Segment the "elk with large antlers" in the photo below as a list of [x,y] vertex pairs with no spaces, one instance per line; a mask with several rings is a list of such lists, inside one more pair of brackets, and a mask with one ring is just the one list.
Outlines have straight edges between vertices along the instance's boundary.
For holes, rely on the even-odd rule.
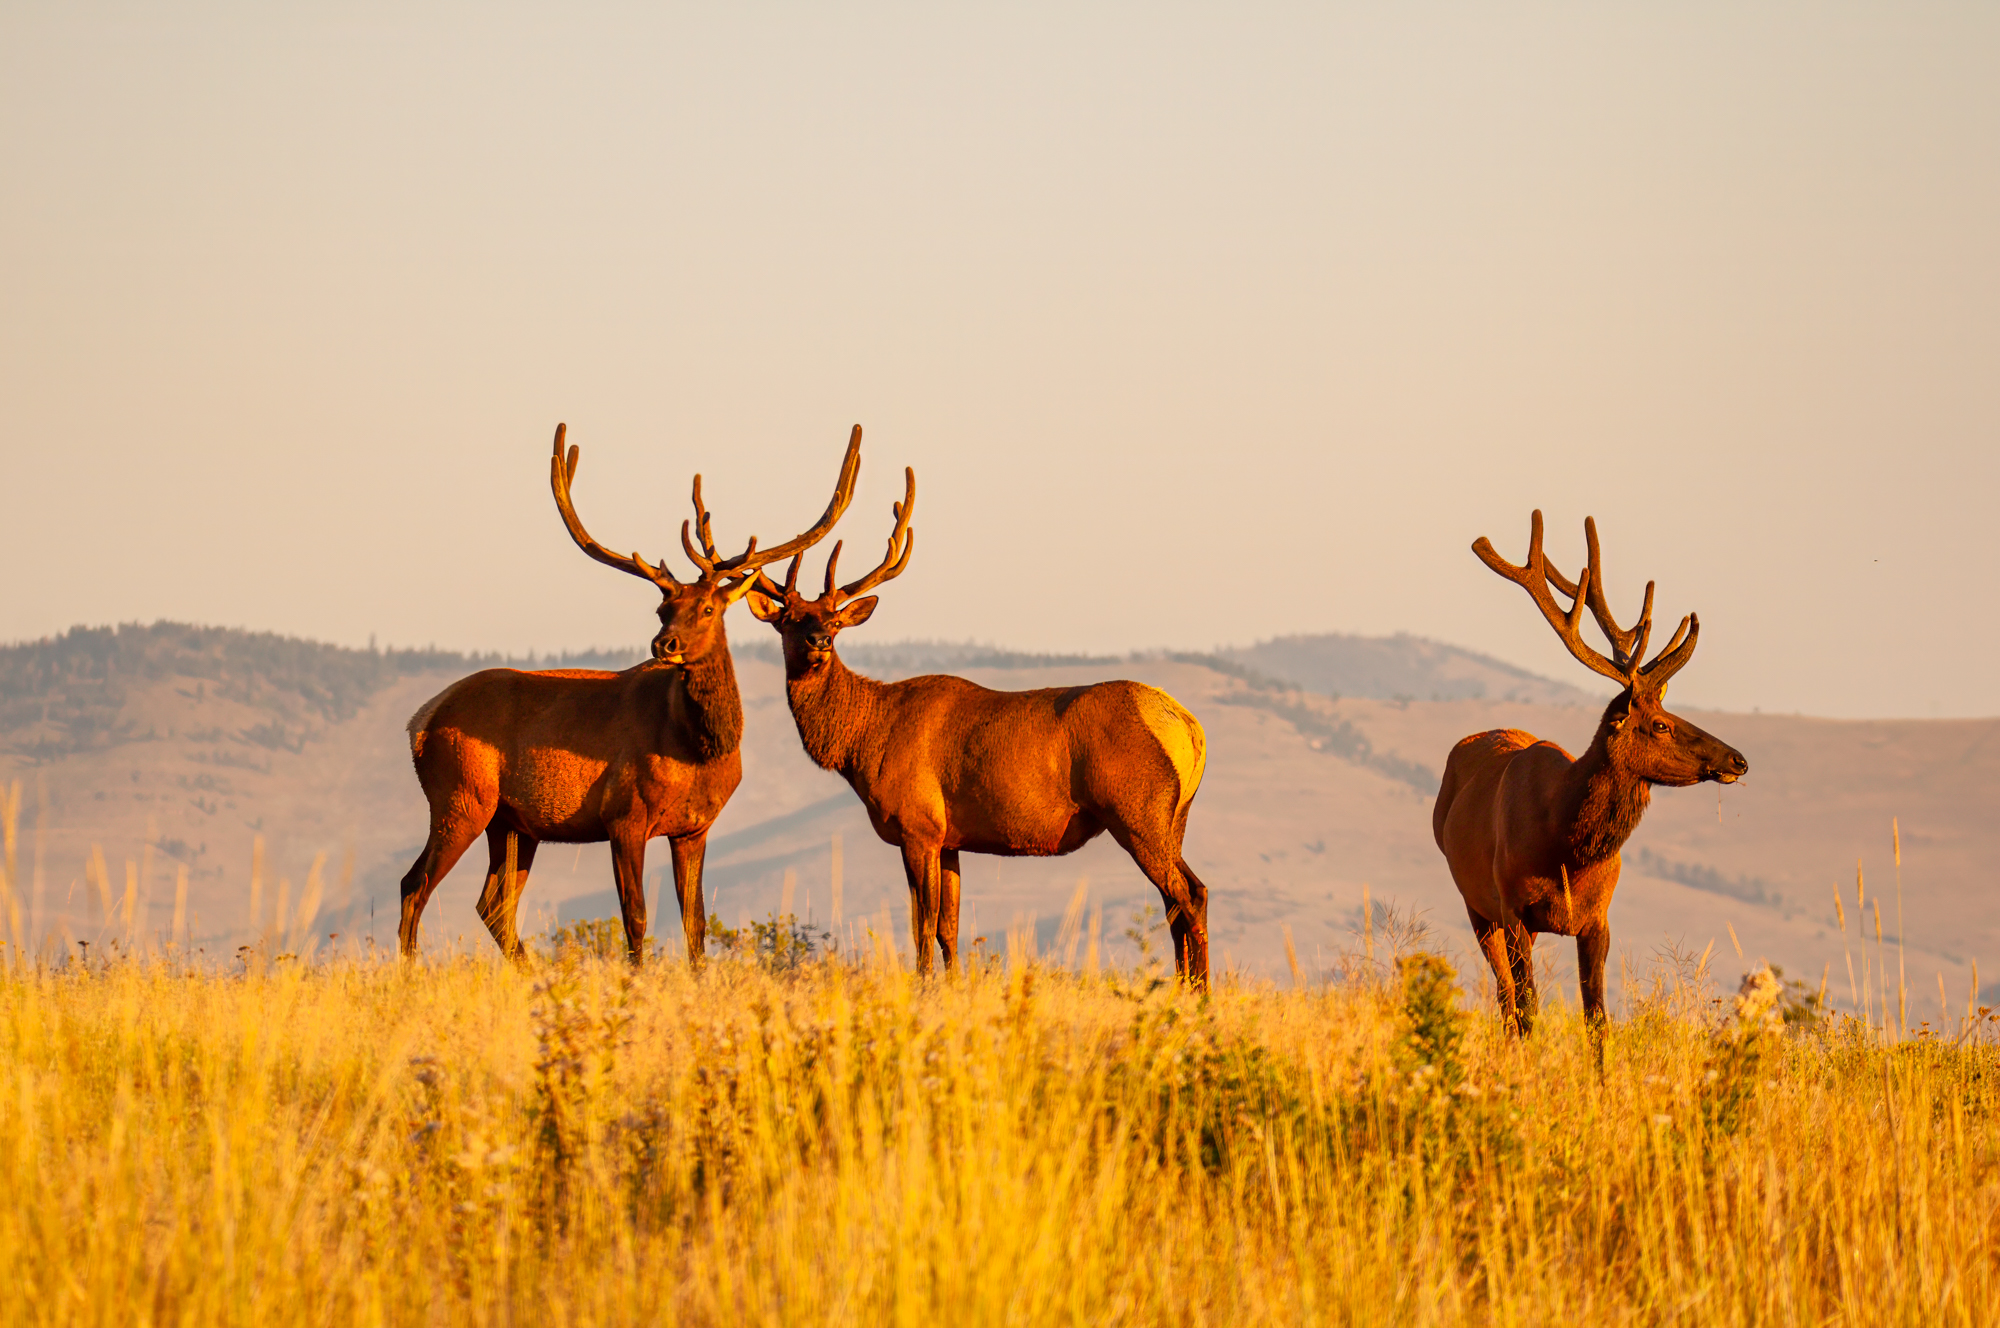
[[[1608,908],[1621,871],[1620,849],[1640,822],[1654,785],[1686,786],[1709,780],[1730,784],[1747,772],[1747,760],[1736,750],[1663,707],[1666,684],[1691,658],[1699,634],[1699,618],[1690,613],[1661,654],[1642,664],[1651,633],[1654,585],[1649,581],[1638,621],[1629,631],[1618,626],[1607,605],[1595,521],[1585,519],[1588,563],[1574,583],[1548,564],[1542,549],[1543,518],[1534,511],[1527,564],[1507,564],[1483,536],[1472,549],[1491,570],[1523,587],[1576,660],[1622,686],[1603,714],[1591,744],[1574,760],[1560,746],[1508,728],[1463,738],[1450,753],[1434,809],[1434,834],[1465,902],[1476,937],[1494,972],[1503,1016],[1519,1033],[1529,1032],[1537,1005],[1532,950],[1536,933],[1575,937],[1583,1007],[1594,1028],[1604,1020],[1604,974],[1609,945]],[[1581,625],[1586,606],[1613,649],[1609,658],[1582,640]],[[1571,599],[1567,611],[1556,602],[1552,589]]]
[[694,523],[682,523],[682,547],[699,574],[687,583],[639,556],[614,554],[589,536],[570,501],[579,450],[564,447],[566,428],[558,424],[549,478],[559,512],[572,539],[590,558],[654,583],[662,594],[650,660],[624,672],[490,669],[462,679],[428,702],[408,722],[412,754],[431,811],[428,841],[401,883],[400,951],[415,954],[420,916],[435,886],[483,831],[489,843],[489,870],[477,910],[502,951],[517,960],[524,955],[516,924],[517,905],[539,844],[610,841],[617,893],[631,956],[641,957],[647,924],[642,871],[647,840],[664,835],[672,846],[675,885],[690,959],[703,955],[705,925],[701,878],[707,832],[741,780],[742,709],[723,624],[726,610],[753,587],[762,565],[802,553],[832,529],[851,499],[859,461],[860,427],[852,432],[831,502],[819,520],[792,541],[761,551],[752,536],[744,552],[728,559],[717,554],[697,475],[693,484]]
[[932,675],[887,684],[852,673],[834,651],[835,634],[869,619],[878,600],[867,592],[904,572],[913,549],[914,473],[909,471],[883,561],[857,581],[836,584],[838,543],[827,561],[823,594],[810,600],[796,590],[802,555],[794,558],[782,588],[763,576],[748,598],[753,614],[776,628],[782,640],[789,703],[806,751],[820,766],[842,774],[860,798],[879,837],[903,852],[919,971],[930,972],[934,944],[949,970],[957,963],[961,852],[1030,857],[1067,854],[1107,830],[1161,893],[1175,947],[1176,970],[1187,983],[1205,988],[1208,977],[1207,889],[1181,856],[1188,814],[1205,766],[1205,735],[1198,721],[1165,692],[1129,680],[1022,692],[993,691],[959,677]]

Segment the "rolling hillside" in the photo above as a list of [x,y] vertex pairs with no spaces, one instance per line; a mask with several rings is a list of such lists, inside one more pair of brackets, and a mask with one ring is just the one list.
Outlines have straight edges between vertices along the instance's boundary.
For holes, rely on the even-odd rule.
[[[253,634],[165,625],[84,632],[0,651],[0,787],[21,780],[20,905],[30,940],[107,939],[122,931],[125,894],[151,934],[170,926],[176,874],[186,868],[192,933],[214,955],[251,939],[252,844],[266,844],[257,923],[268,929],[281,896],[293,921],[314,860],[324,854],[314,935],[393,944],[397,881],[422,842],[425,811],[403,746],[405,717],[455,676],[499,661],[431,652],[364,652]],[[1525,677],[1510,698],[1463,663],[1480,657],[1398,637],[1371,653],[1335,637],[1319,661],[1304,638],[1219,656],[1045,659],[962,645],[856,645],[854,666],[888,677],[946,667],[994,687],[1050,686],[1127,675],[1168,689],[1201,718],[1210,739],[1208,774],[1191,819],[1187,857],[1211,885],[1216,962],[1281,974],[1287,925],[1308,967],[1355,945],[1364,883],[1376,902],[1420,911],[1443,939],[1463,950],[1470,934],[1428,828],[1438,766],[1456,738],[1487,727],[1519,726],[1577,748],[1595,727],[1596,704],[1564,703],[1561,685]],[[1830,721],[1771,715],[1694,715],[1749,755],[1751,777],[1731,789],[1661,790],[1631,847],[1613,915],[1614,945],[1635,977],[1661,945],[1715,949],[1734,963],[1730,927],[1748,956],[1765,955],[1846,999],[1849,949],[1834,922],[1833,888],[1844,887],[1852,929],[1856,859],[1881,907],[1892,967],[1897,923],[1889,818],[1903,824],[1903,907],[1914,1008],[1935,1011],[1940,976],[1952,1001],[1963,1001],[1975,962],[2000,979],[2000,906],[1987,884],[2000,840],[1988,810],[2000,788],[2000,721]],[[905,931],[906,895],[896,852],[875,839],[846,785],[804,758],[791,725],[773,643],[745,616],[735,651],[746,705],[745,782],[710,839],[709,905],[730,923],[778,910],[790,873],[795,911],[831,923],[835,839],[841,862],[840,932]],[[1082,880],[1111,938],[1155,895],[1115,846],[1103,839],[1059,860],[967,858],[965,930],[1003,948],[1008,930],[1032,925],[1046,945]],[[528,925],[615,912],[603,846],[544,852],[523,908]],[[479,863],[449,877],[426,914],[427,942],[489,948],[471,907]],[[1437,668],[1412,668],[1407,698],[1470,675],[1488,694],[1430,700],[1381,698],[1382,661],[1421,647]],[[678,944],[665,853],[648,864],[654,932]],[[1333,696],[1276,681],[1277,668],[1319,680]],[[1570,947],[1547,939],[1537,952],[1567,974]],[[617,667],[613,655],[547,662]]]

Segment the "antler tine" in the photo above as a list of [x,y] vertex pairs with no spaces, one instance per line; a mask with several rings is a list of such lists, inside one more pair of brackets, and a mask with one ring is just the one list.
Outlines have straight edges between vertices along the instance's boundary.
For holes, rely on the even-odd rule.
[[1641,615],[1633,631],[1634,642],[1625,651],[1625,664],[1635,671],[1644,657],[1652,630],[1652,612],[1655,588],[1655,582],[1648,580]]
[[815,545],[829,533],[851,503],[859,467],[862,430],[859,424],[853,426],[833,495],[825,512],[811,527],[793,539],[759,552],[754,537],[744,553],[733,558],[715,561],[716,572],[732,574],[760,568],[783,558],[796,555]]
[[845,541],[837,541],[829,556],[825,569],[825,574],[822,598],[832,595],[835,589],[837,561]]
[[[914,533],[910,526],[916,494],[916,484],[913,468],[906,467],[906,493],[903,502],[891,505],[896,522],[888,539],[884,558],[877,567],[861,578],[840,588],[837,599],[843,601],[864,593],[900,575],[907,565],[914,547]],[[831,562],[829,568],[829,586],[832,579]]]
[[565,456],[566,424],[559,424],[555,432],[551,471],[551,487],[561,517],[574,542],[589,556],[604,564],[646,579],[663,588],[680,584],[665,567],[654,567],[635,552],[630,557],[613,553],[591,537],[576,514],[571,495],[571,487],[579,460],[579,448],[570,445]]
[[[1644,651],[1644,642],[1649,634],[1654,588],[1649,581],[1641,614],[1632,630],[1621,628],[1611,613],[1605,592],[1599,540],[1593,517],[1586,517],[1585,527],[1590,586],[1586,596],[1593,617],[1613,648],[1613,660],[1628,670],[1635,668]],[[1549,568],[1547,573],[1550,583],[1565,595],[1577,596],[1581,586],[1571,582],[1557,569]]]
[[1638,671],[1639,679],[1648,688],[1655,691],[1663,689],[1667,683],[1690,659],[1697,643],[1699,631],[1698,615],[1691,613],[1682,620],[1679,628],[1667,647],[1651,662]]
[[[690,523],[684,520],[681,535],[684,554],[704,573],[712,573],[720,560],[713,541],[709,514],[703,502],[701,491],[701,474],[695,473],[692,486],[692,500],[696,515],[692,531],[699,539],[702,548],[698,551],[690,538]],[[750,545],[753,550],[755,541],[753,537]]]
[[803,553],[794,556],[783,586],[774,581],[760,568],[752,574],[757,590],[768,596],[781,599],[788,598],[795,592],[796,583],[803,557]]
[[[1488,539],[1482,536],[1472,546],[1474,552],[1491,570],[1526,589],[1549,624],[1575,658],[1593,671],[1628,685],[1633,681],[1632,673],[1584,642],[1580,630],[1583,612],[1596,585],[1592,567],[1588,565],[1573,586],[1548,568],[1542,549],[1543,521],[1539,509],[1532,514],[1530,548],[1527,564],[1516,567],[1499,556]],[[1556,603],[1550,586],[1572,596],[1572,603],[1567,613]]]
[[1601,563],[1600,541],[1593,517],[1587,516],[1584,524],[1592,583],[1588,601],[1594,618],[1628,669],[1635,669],[1643,656],[1646,638],[1649,634],[1655,583],[1648,581],[1640,617],[1631,630],[1620,628],[1609,609]]
[[[1544,598],[1530,582],[1539,579],[1533,575],[1537,570],[1537,564],[1543,562],[1541,549],[1543,530],[1542,514],[1538,509],[1532,512],[1530,549],[1527,563],[1517,567],[1500,557],[1487,537],[1482,536],[1475,540],[1472,550],[1491,570],[1529,590],[1539,601]],[[1575,587],[1560,586],[1566,593],[1575,594]]]

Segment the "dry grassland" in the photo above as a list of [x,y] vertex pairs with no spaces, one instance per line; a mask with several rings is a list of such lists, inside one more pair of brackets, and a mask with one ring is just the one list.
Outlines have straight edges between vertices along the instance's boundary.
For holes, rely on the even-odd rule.
[[1576,1017],[1553,1010],[1526,1044],[1506,1040],[1488,1014],[1464,1014],[1447,968],[1426,956],[1297,988],[1227,981],[1204,1000],[1136,971],[1083,973],[1019,961],[930,982],[914,978],[886,951],[836,960],[791,953],[632,969],[584,954],[522,974],[484,956],[406,966],[350,958],[221,974],[138,960],[0,977],[0,1148],[8,1188],[0,1219],[0,1319],[13,1323],[1543,1323],[1978,1323],[2000,1303],[2000,1091],[1984,1029],[1888,1046],[1851,1019],[1790,1030],[1666,974],[1610,1038],[1601,1077]]

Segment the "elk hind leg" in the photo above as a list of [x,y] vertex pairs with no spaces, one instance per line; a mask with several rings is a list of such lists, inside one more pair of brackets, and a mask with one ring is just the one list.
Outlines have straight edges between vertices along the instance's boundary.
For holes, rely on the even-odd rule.
[[940,872],[940,890],[936,932],[938,945],[946,971],[955,972],[957,968],[961,881],[959,851],[945,850],[939,854]]
[[1175,865],[1185,886],[1190,903],[1185,915],[1187,922],[1184,932],[1176,937],[1176,949],[1184,964],[1183,971],[1198,988],[1206,990],[1209,978],[1209,943],[1206,923],[1208,895],[1207,887],[1188,865],[1183,857],[1177,855]]
[[[477,910],[502,953],[518,964],[525,964],[527,954],[518,934],[518,907],[540,841],[524,833],[502,827],[498,817],[486,828],[489,847],[489,868]],[[507,861],[509,840],[515,845],[511,875]]]
[[421,915],[438,883],[456,864],[484,828],[484,822],[475,823],[469,818],[435,817],[425,846],[401,882],[401,913],[398,930],[399,951],[407,959],[416,955]]
[[1209,988],[1209,940],[1206,922],[1207,889],[1182,858],[1177,843],[1170,848],[1162,835],[1159,839],[1113,830],[1114,836],[1160,893],[1174,946],[1176,975],[1197,991]]

